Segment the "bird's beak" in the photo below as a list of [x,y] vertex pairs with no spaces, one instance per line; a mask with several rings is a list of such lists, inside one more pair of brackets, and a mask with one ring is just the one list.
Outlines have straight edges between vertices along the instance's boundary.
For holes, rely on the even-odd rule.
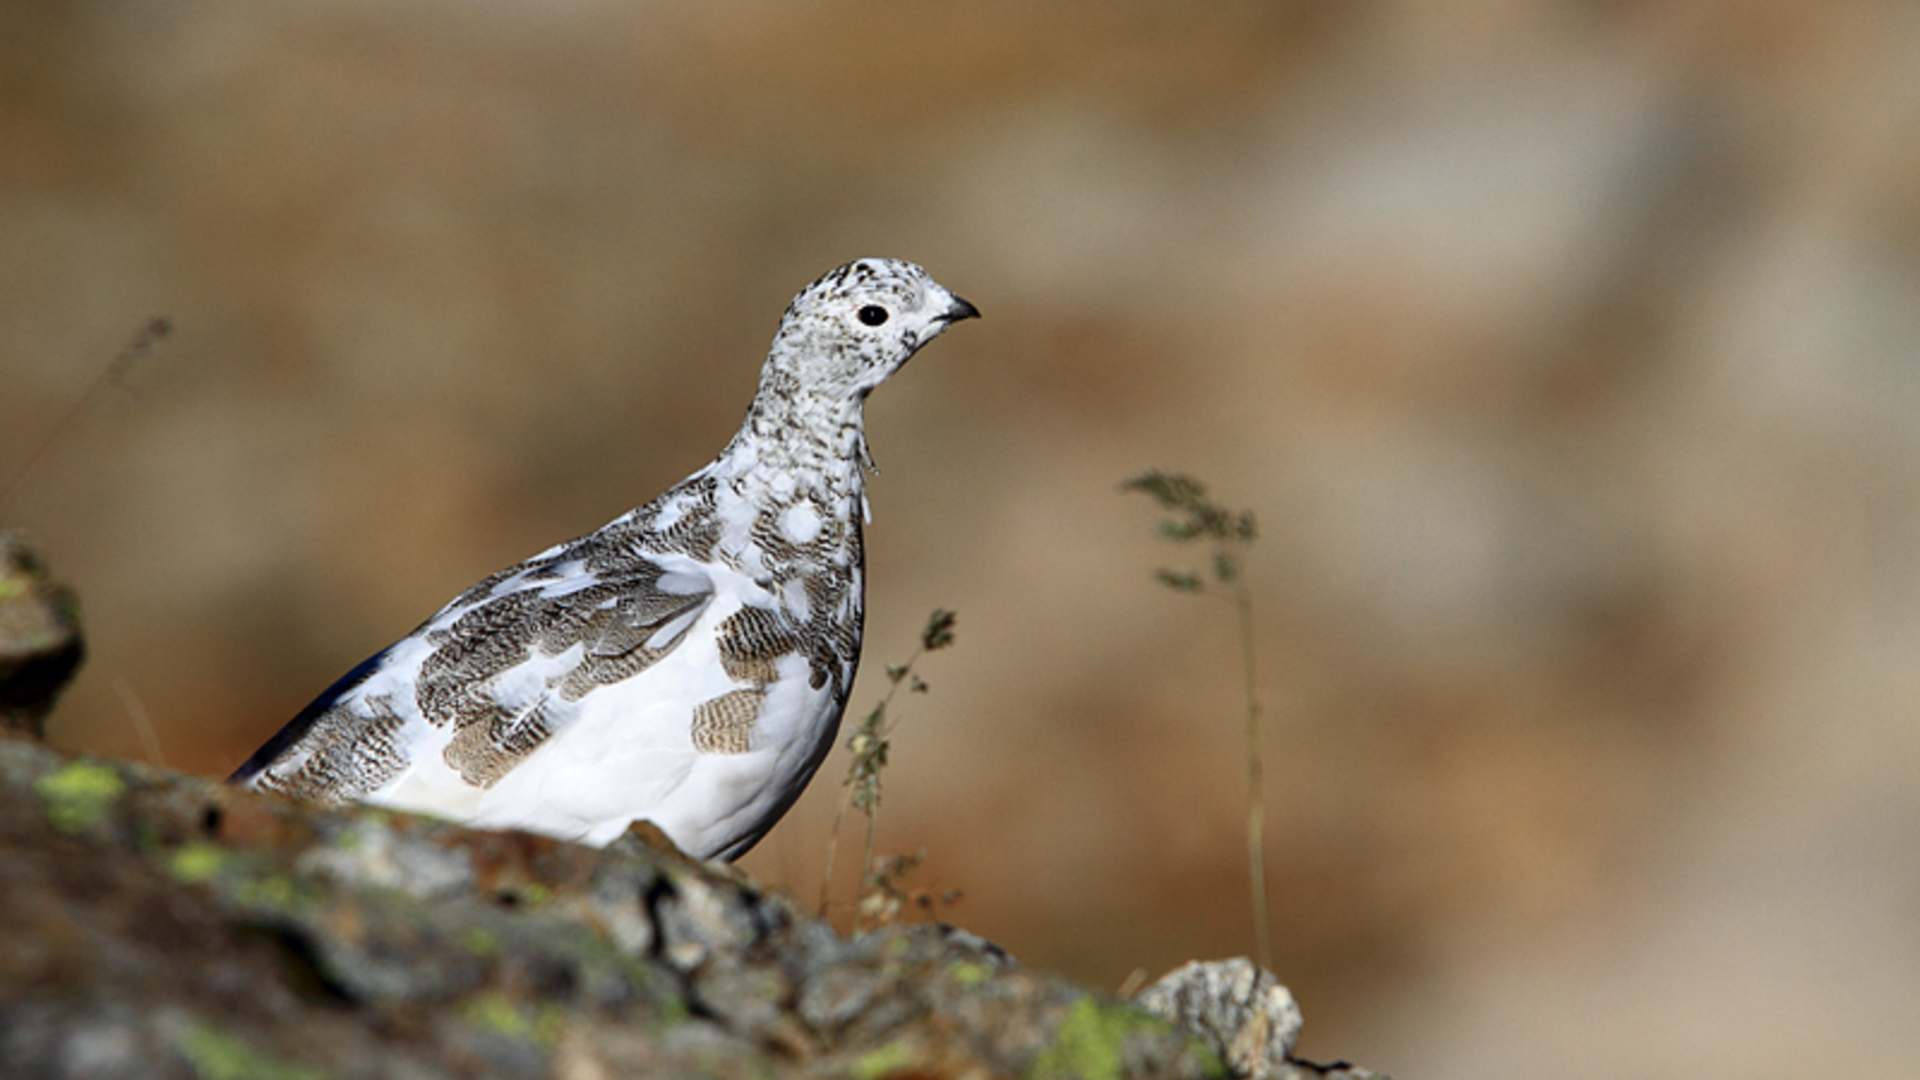
[[951,305],[941,318],[943,323],[949,324],[966,319],[980,317],[980,312],[971,302],[957,296],[953,296]]

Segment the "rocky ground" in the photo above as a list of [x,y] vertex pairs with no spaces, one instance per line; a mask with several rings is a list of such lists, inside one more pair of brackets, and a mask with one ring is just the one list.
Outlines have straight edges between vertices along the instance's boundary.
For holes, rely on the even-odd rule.
[[[654,829],[640,827],[604,851],[522,834],[487,833],[367,808],[322,811],[161,769],[59,754],[40,746],[25,723],[0,742],[0,1055],[7,1077],[269,1080],[382,1077],[839,1076],[1281,1077],[1374,1075],[1289,1060],[1300,1019],[1288,991],[1244,962],[1179,972],[1129,1003],[1025,970],[994,944],[947,925],[900,925],[848,939],[733,868],[690,860]],[[63,627],[57,653],[77,659],[81,642],[70,596],[37,572],[3,598],[0,657],[47,652],[47,624]],[[19,715],[42,719],[73,663],[58,674],[5,680]],[[33,564],[25,545],[9,540],[10,566]]]
[[[601,852],[530,835],[485,833],[365,808],[321,812],[199,779],[127,763],[65,758],[20,737],[0,742],[0,1055],[10,1076],[300,1080],[323,1077],[854,1076],[1202,1077],[1232,1075],[1232,1032],[1214,1045],[1130,1004],[1021,967],[993,944],[946,925],[895,926],[850,939],[734,870],[688,860],[656,833],[635,832]],[[1284,1063],[1265,1076],[1373,1076],[1361,1070]]]

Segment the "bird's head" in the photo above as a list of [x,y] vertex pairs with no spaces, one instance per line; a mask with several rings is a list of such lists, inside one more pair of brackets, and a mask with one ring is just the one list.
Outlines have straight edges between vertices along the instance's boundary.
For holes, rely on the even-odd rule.
[[862,398],[906,363],[915,351],[956,321],[979,316],[978,309],[934,281],[922,267],[900,260],[865,258],[834,269],[802,290],[787,308],[769,358],[769,373],[778,369],[809,391]]

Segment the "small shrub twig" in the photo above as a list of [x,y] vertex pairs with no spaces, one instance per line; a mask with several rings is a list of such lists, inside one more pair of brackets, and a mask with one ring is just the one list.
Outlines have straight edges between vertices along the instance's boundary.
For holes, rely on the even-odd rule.
[[897,854],[878,857],[870,865],[866,883],[857,906],[856,929],[891,925],[909,906],[930,915],[941,907],[953,904],[961,898],[960,890],[937,891],[907,887],[905,880],[926,861],[927,851],[923,846],[911,855]]
[[1161,536],[1178,542],[1203,541],[1212,546],[1208,572],[1160,568],[1155,571],[1156,580],[1175,591],[1196,594],[1224,591],[1236,614],[1244,682],[1247,791],[1247,844],[1257,964],[1271,971],[1272,961],[1264,852],[1264,775],[1259,724],[1261,712],[1251,596],[1244,579],[1239,553],[1257,537],[1256,523],[1251,511],[1228,511],[1208,499],[1204,483],[1183,474],[1154,470],[1124,481],[1121,490],[1146,494],[1175,516],[1162,519],[1157,525]]
[[912,693],[926,693],[930,686],[914,669],[924,654],[946,648],[954,642],[955,612],[935,608],[921,633],[917,648],[904,664],[887,666],[888,690],[879,703],[855,728],[846,745],[853,756],[843,787],[845,791],[831,830],[821,888],[819,914],[826,916],[842,822],[850,807],[867,817],[859,919],[864,915],[869,895],[899,894],[897,880],[919,865],[925,853],[911,860],[883,866],[875,861],[874,852],[882,773],[887,763],[891,732],[898,721],[892,710],[895,697],[903,685]]

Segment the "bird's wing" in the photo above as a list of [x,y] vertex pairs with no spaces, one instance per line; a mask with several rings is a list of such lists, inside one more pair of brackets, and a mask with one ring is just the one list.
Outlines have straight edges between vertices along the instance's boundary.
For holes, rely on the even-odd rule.
[[562,546],[475,585],[410,635],[355,668],[316,699],[244,764],[231,779],[256,787],[332,803],[367,798],[417,766],[431,766],[414,758],[427,746],[445,746],[437,756],[471,788],[488,788],[578,715],[574,704],[595,688],[631,678],[674,650],[714,597],[714,581],[689,559],[672,557],[673,568],[629,551],[612,561],[577,544]]
[[390,646],[363,661],[333,683],[297,714],[230,775],[228,782],[244,784],[251,782],[311,732],[319,719],[382,667],[394,648]]
[[434,650],[421,662],[415,690],[419,711],[428,723],[453,733],[443,759],[469,785],[486,789],[562,728],[579,712],[573,706],[594,689],[633,678],[675,649],[714,598],[714,580],[695,565],[669,570],[653,559],[630,557],[611,570],[573,559],[504,581],[451,619],[437,618],[425,633]]

